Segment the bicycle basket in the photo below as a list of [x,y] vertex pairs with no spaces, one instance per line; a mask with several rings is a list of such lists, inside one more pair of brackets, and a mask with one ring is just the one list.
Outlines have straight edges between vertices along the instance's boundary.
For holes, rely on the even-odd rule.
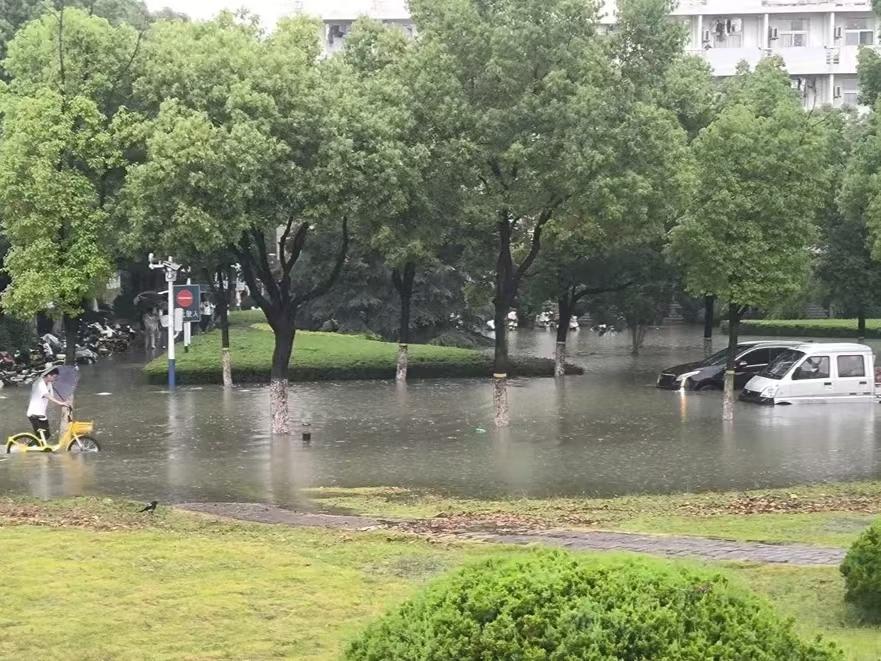
[[71,431],[72,435],[76,436],[80,436],[92,433],[94,429],[94,422],[80,422],[78,421],[71,423]]

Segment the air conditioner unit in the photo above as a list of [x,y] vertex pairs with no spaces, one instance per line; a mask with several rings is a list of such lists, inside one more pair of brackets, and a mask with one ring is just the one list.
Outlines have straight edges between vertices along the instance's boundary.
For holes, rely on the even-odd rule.
[[827,49],[826,56],[826,63],[831,65],[832,64],[840,64],[840,51],[836,49]]
[[836,40],[840,40],[842,38],[843,32],[842,28],[839,26],[834,28],[834,37]]
[[769,38],[772,40],[777,40],[779,35],[778,28],[774,27],[770,27],[772,28],[769,28]]
[[839,85],[834,88],[833,98],[838,99],[842,98],[842,89]]
[[703,36],[703,44],[707,44],[711,43],[711,31],[709,30],[705,30]]

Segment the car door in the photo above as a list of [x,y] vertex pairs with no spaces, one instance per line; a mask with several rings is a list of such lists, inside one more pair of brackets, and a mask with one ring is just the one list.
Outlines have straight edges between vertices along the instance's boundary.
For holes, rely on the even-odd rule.
[[740,389],[759,372],[768,367],[770,360],[770,348],[762,347],[750,350],[739,357],[736,363],[735,378],[735,388]]
[[816,397],[835,397],[831,369],[831,357],[827,355],[811,355],[804,358],[792,373],[791,382],[786,389],[789,399],[795,400]]
[[872,395],[872,386],[867,363],[866,356],[862,354],[842,354],[836,356],[834,361],[837,372],[837,377],[834,382],[834,392],[837,397],[850,397]]

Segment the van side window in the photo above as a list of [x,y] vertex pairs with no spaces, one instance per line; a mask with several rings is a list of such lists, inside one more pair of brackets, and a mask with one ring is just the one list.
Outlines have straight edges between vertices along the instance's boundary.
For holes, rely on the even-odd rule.
[[843,378],[852,377],[866,377],[864,356],[858,355],[844,355],[837,357],[838,376]]
[[814,379],[828,379],[830,376],[830,360],[829,356],[810,356],[799,367],[793,375],[793,379],[797,380]]

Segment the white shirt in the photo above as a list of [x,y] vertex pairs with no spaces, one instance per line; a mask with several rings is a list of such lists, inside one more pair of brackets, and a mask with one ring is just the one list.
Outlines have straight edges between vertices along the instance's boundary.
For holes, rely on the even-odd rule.
[[45,382],[44,378],[40,377],[34,383],[32,387],[29,405],[27,411],[27,417],[46,417],[49,402],[48,397],[54,395],[52,387]]

